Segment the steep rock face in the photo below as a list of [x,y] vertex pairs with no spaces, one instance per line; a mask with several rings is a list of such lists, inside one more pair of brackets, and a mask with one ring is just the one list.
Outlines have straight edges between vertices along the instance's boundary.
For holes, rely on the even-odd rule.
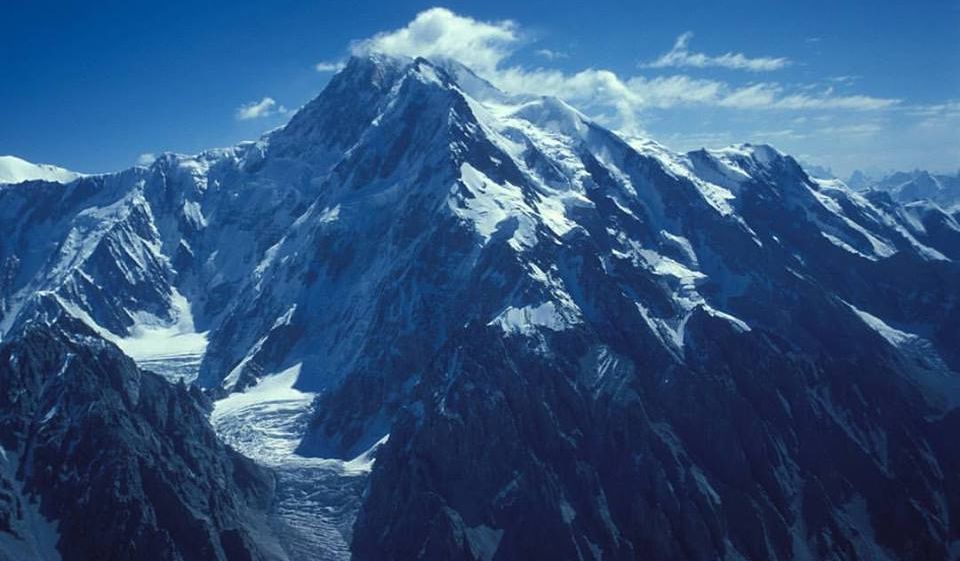
[[[75,320],[65,317],[50,324],[30,323],[0,349],[0,429],[9,494],[1,516],[6,545],[38,543],[45,547],[56,546],[63,560],[128,559],[186,560],[285,559],[275,539],[266,528],[264,515],[272,495],[273,476],[219,442],[206,419],[205,400],[196,389],[170,384],[153,373],[139,371],[130,359]],[[37,518],[53,529],[49,535],[37,535]]]
[[[423,382],[418,400],[399,421],[378,458],[368,494],[354,533],[357,559],[449,558],[461,559],[563,558],[664,559],[947,559],[948,544],[955,539],[957,467],[948,431],[935,415],[915,389],[899,377],[897,359],[860,349],[841,359],[809,360],[788,342],[757,333],[741,334],[707,313],[688,320],[689,366],[662,367],[641,342],[618,342],[616,333],[608,333],[609,348],[593,338],[604,334],[549,336],[551,358],[518,336],[505,341],[493,329],[476,326],[454,342]],[[862,326],[852,322],[827,331],[843,343],[869,336]]]

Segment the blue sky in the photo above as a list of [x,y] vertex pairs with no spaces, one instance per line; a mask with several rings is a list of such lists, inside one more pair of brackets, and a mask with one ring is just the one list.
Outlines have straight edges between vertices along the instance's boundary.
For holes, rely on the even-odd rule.
[[676,150],[741,142],[768,142],[801,158],[845,174],[856,168],[958,170],[960,161],[960,1],[762,2],[734,0],[707,2],[589,2],[549,1],[423,2],[317,1],[102,2],[0,0],[4,17],[0,45],[0,152],[87,172],[110,171],[133,165],[141,155],[165,151],[194,152],[253,138],[285,122],[291,112],[317,94],[349,52],[374,48],[406,54],[452,52],[506,90],[559,95],[613,128],[653,138]]

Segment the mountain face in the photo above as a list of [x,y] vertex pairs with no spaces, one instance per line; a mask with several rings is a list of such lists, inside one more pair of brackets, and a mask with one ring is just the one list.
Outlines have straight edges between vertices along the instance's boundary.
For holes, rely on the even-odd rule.
[[[33,409],[9,400],[0,412],[34,427],[67,356],[84,356],[86,392],[64,391],[79,406],[126,379],[139,379],[138,392],[190,414],[160,415],[119,392],[106,411],[120,410],[140,428],[123,433],[115,469],[159,464],[162,482],[179,482],[161,499],[132,483],[126,504],[154,513],[136,527],[141,536],[165,535],[162,558],[251,557],[391,559],[943,559],[956,554],[960,536],[960,456],[951,438],[960,428],[960,227],[957,216],[932,203],[905,203],[885,192],[856,193],[838,180],[812,178],[795,160],[768,146],[746,145],[676,154],[649,140],[619,137],[557,99],[505,95],[454,61],[372,57],[356,58],[284,127],[255,142],[193,156],[165,155],[149,166],[75,181],[0,187],[0,333],[7,348],[46,348],[36,337],[58,340],[56,358],[17,363],[21,350],[0,355],[4,384],[31,379]],[[11,505],[39,496],[39,512],[55,526],[63,556],[77,542],[77,560],[95,549],[57,502],[64,492],[99,488],[91,478],[37,479],[37,466],[6,471]],[[70,453],[84,437],[80,418],[66,426],[43,460],[53,465],[88,466]],[[215,399],[211,420],[220,438],[260,463],[247,463],[213,437],[196,393],[179,382],[196,383]],[[2,445],[23,462],[33,428]],[[203,522],[182,530],[182,512],[196,513]],[[200,535],[197,553],[181,546],[186,535]],[[45,544],[39,529],[22,532]]]
[[0,184],[9,183],[18,183],[37,180],[65,183],[72,181],[82,176],[81,174],[47,164],[35,164],[13,156],[0,156]]

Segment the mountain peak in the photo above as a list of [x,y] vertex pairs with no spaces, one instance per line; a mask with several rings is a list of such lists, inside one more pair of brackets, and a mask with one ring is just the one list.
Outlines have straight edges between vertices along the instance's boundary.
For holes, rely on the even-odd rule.
[[38,180],[67,183],[83,176],[82,174],[49,164],[36,164],[12,155],[0,156],[0,184],[6,184],[20,183],[25,181]]
[[321,93],[297,112],[287,125],[268,135],[271,153],[276,156],[298,159],[321,169],[330,169],[356,146],[366,134],[373,134],[373,129],[380,127],[387,114],[396,111],[413,111],[405,118],[414,119],[403,126],[412,125],[420,119],[418,111],[461,103],[462,94],[477,99],[506,98],[502,93],[464,66],[451,60],[437,62],[421,57],[413,58],[371,53],[352,57],[341,71],[335,75]]

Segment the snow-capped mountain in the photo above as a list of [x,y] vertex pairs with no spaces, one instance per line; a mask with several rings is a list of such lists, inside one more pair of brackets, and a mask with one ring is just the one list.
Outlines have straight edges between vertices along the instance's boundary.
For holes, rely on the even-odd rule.
[[82,176],[81,174],[67,170],[63,168],[47,164],[35,164],[14,156],[0,156],[0,184],[10,184],[36,180],[65,183],[72,181]]
[[852,174],[848,184],[861,191],[876,190],[889,192],[894,199],[901,203],[911,203],[925,201],[931,202],[951,211],[960,211],[960,172],[952,175],[948,174],[937,174],[922,170],[915,170],[910,172],[896,172],[885,175],[878,179],[871,178],[858,171]]
[[[413,60],[373,55],[354,59],[284,127],[255,142],[193,156],[167,154],[148,166],[62,184],[34,183],[0,189],[0,334],[14,348],[37,326],[84,326],[83,344],[118,349],[170,380],[194,381],[216,399],[210,418],[221,439],[274,472],[277,481],[263,548],[244,546],[253,556],[290,558],[425,559],[883,559],[945,559],[960,537],[960,459],[950,437],[960,426],[960,224],[937,205],[904,205],[884,193],[856,193],[839,180],[812,178],[795,160],[771,147],[745,145],[677,154],[648,139],[625,138],[600,126],[559,99],[504,94],[452,60]],[[248,537],[255,525],[238,505],[226,526]],[[43,515],[59,520],[46,488],[33,487]],[[27,427],[43,421],[32,411],[17,418]],[[3,446],[24,458],[20,440]]]

